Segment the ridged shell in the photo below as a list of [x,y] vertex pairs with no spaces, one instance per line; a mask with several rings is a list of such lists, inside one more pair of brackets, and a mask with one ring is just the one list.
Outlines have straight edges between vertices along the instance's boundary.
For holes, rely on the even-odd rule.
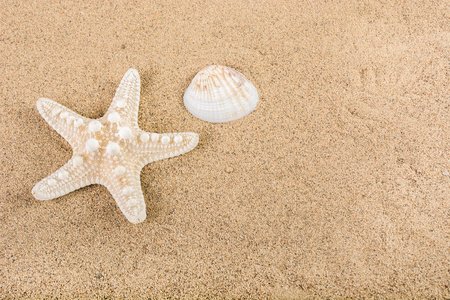
[[241,73],[229,67],[218,65],[212,65],[203,69],[196,75],[184,94],[184,103],[189,112],[200,119],[211,122],[226,122],[236,120],[248,115],[251,111],[255,109],[259,98],[258,93],[254,85]]

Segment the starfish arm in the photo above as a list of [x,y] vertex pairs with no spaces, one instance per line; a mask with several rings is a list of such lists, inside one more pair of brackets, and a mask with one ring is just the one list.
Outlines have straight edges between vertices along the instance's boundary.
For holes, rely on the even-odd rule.
[[122,79],[120,84],[116,91],[115,96],[106,114],[101,118],[105,121],[110,114],[115,111],[121,115],[121,125],[131,127],[138,128],[138,122],[137,124],[138,116],[139,105],[140,95],[140,78],[137,70],[133,69],[129,69]]
[[124,174],[120,175],[116,174],[107,178],[101,182],[109,191],[115,200],[120,209],[125,216],[131,223],[138,224],[146,219],[146,206],[141,187],[140,178],[140,169],[135,169],[131,170],[126,170]]
[[84,125],[88,124],[91,119],[86,118],[76,113],[64,106],[52,100],[44,98],[40,98],[37,102],[37,106],[38,110],[42,116],[52,128],[56,131],[73,147],[76,143],[76,136],[80,129]]
[[39,200],[49,200],[57,198],[78,189],[93,183],[89,175],[89,167],[85,164],[78,166],[74,166],[74,160],[76,161],[75,164],[79,161],[79,157],[74,156],[62,167],[54,173],[43,179],[34,186],[32,190],[32,193],[35,198]]
[[[179,133],[169,133],[165,134],[147,133],[142,131],[135,146],[136,147],[135,151],[142,167],[149,163],[167,158],[174,157],[189,152],[197,146],[199,139],[198,133],[187,132]],[[144,134],[151,137],[150,139],[144,142],[141,138]]]

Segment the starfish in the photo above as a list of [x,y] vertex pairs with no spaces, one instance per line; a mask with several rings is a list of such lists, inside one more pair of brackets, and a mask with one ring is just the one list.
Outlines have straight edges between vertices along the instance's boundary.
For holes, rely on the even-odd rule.
[[49,99],[41,98],[37,101],[37,107],[43,118],[73,147],[73,156],[65,165],[49,176],[37,183],[32,190],[34,197],[39,200],[49,200],[54,199],[91,184],[102,184],[109,190],[120,209],[128,220],[136,225],[146,219],[146,207],[140,183],[140,173],[143,167],[149,163],[183,154],[195,148],[199,140],[198,134],[189,132],[160,134],[146,132],[138,128],[138,111],[140,95],[140,78],[138,72],[133,69],[129,69],[121,81],[111,105],[105,115],[97,120],[84,117],[61,105]]

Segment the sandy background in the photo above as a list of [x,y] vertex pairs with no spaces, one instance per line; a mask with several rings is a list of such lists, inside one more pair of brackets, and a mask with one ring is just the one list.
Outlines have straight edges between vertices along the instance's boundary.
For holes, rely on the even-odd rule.
[[[100,5],[77,1],[2,1],[0,8],[0,243],[0,297],[153,297],[300,298],[305,297],[450,298],[450,138],[450,8],[449,1],[395,2],[358,1],[328,4],[260,1],[198,1],[145,3],[118,0]],[[149,216],[145,222],[135,226],[125,219],[106,188],[95,184],[52,201],[39,202],[29,193],[34,184],[60,167],[71,157],[71,148],[40,116],[34,104],[39,97],[48,97],[87,117],[96,118],[106,113],[121,78],[131,66],[140,72],[142,84],[139,124],[143,130],[158,132],[194,131],[200,134],[199,146],[187,154],[147,165],[140,174]],[[183,107],[182,95],[196,73],[209,64],[224,64],[239,70],[253,82],[261,95],[257,110],[241,120],[224,124],[211,124],[195,118]]]

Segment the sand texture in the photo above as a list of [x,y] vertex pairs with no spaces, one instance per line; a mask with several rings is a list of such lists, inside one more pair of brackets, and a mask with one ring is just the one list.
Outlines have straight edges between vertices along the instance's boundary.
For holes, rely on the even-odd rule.
[[[450,298],[450,3],[446,1],[347,1],[326,3],[319,1],[2,1],[0,10],[0,298],[243,298]],[[64,164],[73,155],[70,145],[40,117],[35,104],[39,97],[47,97],[87,117],[98,118],[107,111],[120,80],[129,68],[138,69],[142,79],[139,128],[152,132],[198,132],[200,144],[189,153],[147,165],[140,175],[147,208],[148,220],[136,226],[128,222],[105,187],[94,184],[52,201],[38,201],[31,195],[32,186]],[[256,110],[241,120],[222,124],[207,123],[192,116],[183,105],[182,95],[197,71],[211,64],[227,65],[244,74],[257,88],[261,98]]]

